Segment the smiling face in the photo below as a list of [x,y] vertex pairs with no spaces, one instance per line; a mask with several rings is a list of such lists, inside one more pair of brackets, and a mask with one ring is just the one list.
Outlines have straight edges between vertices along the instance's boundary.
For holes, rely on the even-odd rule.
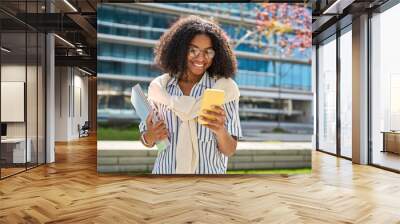
[[212,41],[211,41],[210,37],[204,34],[199,34],[194,37],[189,45],[188,53],[187,58],[187,75],[192,76],[201,77],[207,69],[211,66],[215,52],[213,49]]

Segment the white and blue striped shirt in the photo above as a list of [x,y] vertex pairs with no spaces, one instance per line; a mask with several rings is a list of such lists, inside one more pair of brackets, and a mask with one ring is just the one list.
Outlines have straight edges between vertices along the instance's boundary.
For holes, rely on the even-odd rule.
[[[228,157],[218,150],[217,141],[215,135],[211,130],[196,122],[199,150],[199,161],[195,174],[225,174],[227,169]],[[153,103],[153,108],[157,113],[159,117],[163,119],[168,130],[170,144],[165,150],[158,154],[152,172],[154,174],[174,174],[176,166],[176,150],[178,139],[178,131],[181,120],[170,110],[164,104]],[[242,133],[241,129],[238,108],[239,110],[239,99],[223,104],[226,114],[225,126],[229,134],[238,138],[242,137]],[[200,81],[194,85],[189,95],[198,99],[202,95],[205,89],[210,88],[215,84],[216,80],[212,78],[206,72]],[[172,96],[182,96],[183,94],[178,84],[178,78],[171,78],[167,85],[167,92]],[[139,126],[141,133],[147,130],[145,122],[141,122]]]

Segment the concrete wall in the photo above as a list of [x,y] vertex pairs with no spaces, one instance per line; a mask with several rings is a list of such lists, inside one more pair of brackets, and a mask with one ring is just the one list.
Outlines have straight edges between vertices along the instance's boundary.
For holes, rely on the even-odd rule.
[[[252,142],[243,142],[239,141],[236,152],[228,161],[228,170],[271,169],[307,168],[311,168],[311,144],[306,142],[296,142],[290,143],[286,142],[276,143]],[[98,172],[151,172],[158,152],[155,147],[150,149],[143,146],[140,141],[97,141],[97,166]]]
[[[277,149],[275,150],[238,150],[228,161],[228,170],[255,170],[260,169],[264,170],[273,169],[310,168],[311,168],[311,149],[301,149],[285,150]],[[99,173],[118,172],[136,172],[151,173],[157,154],[157,150],[153,149],[131,150],[118,150],[113,149],[109,150],[98,150],[97,169]]]

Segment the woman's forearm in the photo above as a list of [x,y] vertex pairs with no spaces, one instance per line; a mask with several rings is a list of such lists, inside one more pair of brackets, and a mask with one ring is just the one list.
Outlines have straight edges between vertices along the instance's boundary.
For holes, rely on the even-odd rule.
[[216,135],[217,140],[218,148],[223,154],[227,156],[231,156],[235,153],[237,145],[237,140],[229,134],[227,130],[226,129],[220,134]]

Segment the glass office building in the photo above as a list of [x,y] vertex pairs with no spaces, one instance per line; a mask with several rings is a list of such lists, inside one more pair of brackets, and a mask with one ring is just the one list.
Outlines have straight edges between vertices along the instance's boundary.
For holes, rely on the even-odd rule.
[[[98,117],[100,121],[109,120],[132,120],[135,116],[130,103],[130,92],[133,85],[139,82],[144,90],[152,79],[162,73],[153,66],[153,48],[160,37],[180,16],[189,15],[197,15],[216,20],[232,40],[237,40],[246,34],[246,30],[253,30],[256,26],[254,8],[260,6],[254,3],[244,4],[229,4],[217,3],[213,4],[181,3],[160,4],[156,3],[138,3],[136,4],[98,4]],[[238,71],[235,77],[241,91],[240,108],[240,115],[245,134],[256,127],[260,132],[270,132],[278,127],[290,132],[308,134],[312,134],[313,111],[312,107],[311,66],[309,58],[303,53],[295,51],[292,57],[280,57],[267,52],[264,47],[257,47],[252,41],[248,40],[240,44],[234,49],[238,63]]]

